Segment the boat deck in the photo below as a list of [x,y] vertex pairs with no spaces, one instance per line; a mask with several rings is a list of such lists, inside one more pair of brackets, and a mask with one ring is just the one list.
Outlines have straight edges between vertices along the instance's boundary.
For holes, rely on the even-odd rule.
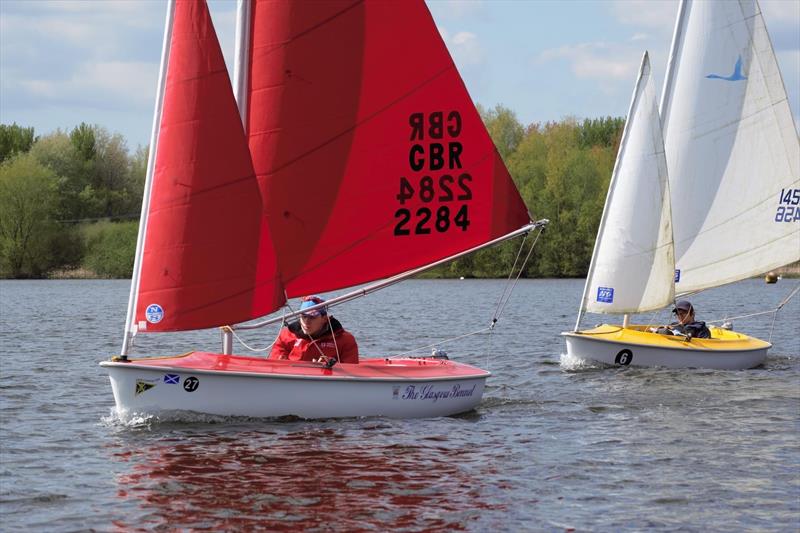
[[710,339],[694,338],[689,339],[683,336],[668,335],[660,334],[649,331],[652,326],[640,325],[631,325],[625,328],[617,325],[603,324],[594,328],[577,332],[565,332],[561,335],[587,338],[603,342],[622,343],[634,346],[643,346],[673,350],[700,351],[743,351],[762,350],[771,347],[770,343],[732,331],[714,327],[709,328],[712,336]]
[[186,372],[205,373],[222,373],[295,377],[318,377],[322,376],[335,378],[404,380],[459,379],[467,377],[488,377],[490,372],[469,365],[448,360],[428,358],[413,358],[391,359],[381,358],[363,359],[357,364],[337,364],[328,369],[321,363],[301,361],[279,360],[196,351],[179,356],[158,357],[131,359],[127,362],[116,360],[100,363],[104,366],[124,366]]

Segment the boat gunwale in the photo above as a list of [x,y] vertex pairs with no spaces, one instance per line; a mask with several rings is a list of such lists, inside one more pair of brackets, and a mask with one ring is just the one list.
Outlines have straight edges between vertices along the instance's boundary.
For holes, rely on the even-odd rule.
[[[159,372],[172,372],[211,375],[245,377],[253,377],[261,379],[284,379],[322,381],[341,381],[352,382],[356,381],[373,382],[413,382],[417,383],[428,382],[458,381],[465,380],[486,379],[491,376],[491,372],[461,363],[456,364],[475,368],[479,373],[451,376],[408,377],[404,376],[386,377],[382,376],[368,377],[362,376],[318,375],[289,374],[274,372],[250,372],[238,370],[227,370],[192,368],[188,367],[135,364],[134,360],[130,362],[116,361],[100,361],[99,366],[108,368],[113,367],[129,368],[140,370],[153,370]],[[329,369],[319,366],[320,371],[328,371]]]
[[691,344],[691,341],[678,336],[671,336],[650,332],[634,330],[636,333],[658,335],[669,342],[680,342],[680,345],[666,346],[641,342],[629,341],[605,338],[605,336],[614,334],[621,330],[626,329],[619,326],[619,330],[609,332],[586,334],[579,331],[570,331],[562,332],[560,336],[584,339],[605,343],[629,346],[635,346],[654,349],[667,350],[690,353],[695,352],[700,352],[708,354],[717,354],[721,356],[732,353],[745,353],[766,350],[772,347],[772,343],[739,333],[746,339],[696,339],[706,341],[711,341],[719,343],[764,343],[759,346],[741,348],[720,346],[715,348]]

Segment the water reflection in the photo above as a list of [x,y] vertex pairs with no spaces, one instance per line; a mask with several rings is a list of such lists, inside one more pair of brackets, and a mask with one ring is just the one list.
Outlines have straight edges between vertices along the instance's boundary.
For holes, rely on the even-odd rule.
[[[341,529],[386,528],[463,530],[487,509],[503,510],[504,506],[491,503],[491,480],[497,476],[485,457],[472,446],[454,444],[445,437],[425,439],[416,446],[395,444],[352,445],[360,440],[357,435],[337,428],[308,428],[292,432],[250,431],[184,435],[172,439],[156,438],[151,448],[134,439],[111,451],[117,462],[129,463],[128,471],[117,476],[119,499],[138,502],[141,512],[126,515],[127,522],[115,522],[120,529],[184,528],[249,529],[257,526],[271,530],[292,529]],[[377,442],[365,435],[364,442]]]

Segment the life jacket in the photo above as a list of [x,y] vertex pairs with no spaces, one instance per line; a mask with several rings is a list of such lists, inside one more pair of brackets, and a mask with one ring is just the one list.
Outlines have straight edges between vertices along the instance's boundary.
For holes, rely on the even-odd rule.
[[353,335],[345,330],[337,319],[329,316],[329,322],[322,332],[313,337],[308,335],[303,332],[299,321],[292,322],[282,329],[270,352],[270,359],[284,359],[306,361],[311,361],[324,356],[329,359],[338,359],[339,363],[358,364],[358,349],[356,341]]

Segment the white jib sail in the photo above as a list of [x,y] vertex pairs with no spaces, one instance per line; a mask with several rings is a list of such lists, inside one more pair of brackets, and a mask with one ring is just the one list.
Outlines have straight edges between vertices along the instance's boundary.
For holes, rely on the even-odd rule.
[[645,51],[610,184],[584,292],[581,310],[598,313],[633,313],[663,308],[672,302],[674,295],[674,262],[667,169],[657,104],[648,55]]
[[756,0],[718,1],[689,1],[681,6],[666,79],[661,110],[670,183],[676,263],[676,292],[683,293],[720,285],[753,276],[800,259],[800,144],[775,56]]

